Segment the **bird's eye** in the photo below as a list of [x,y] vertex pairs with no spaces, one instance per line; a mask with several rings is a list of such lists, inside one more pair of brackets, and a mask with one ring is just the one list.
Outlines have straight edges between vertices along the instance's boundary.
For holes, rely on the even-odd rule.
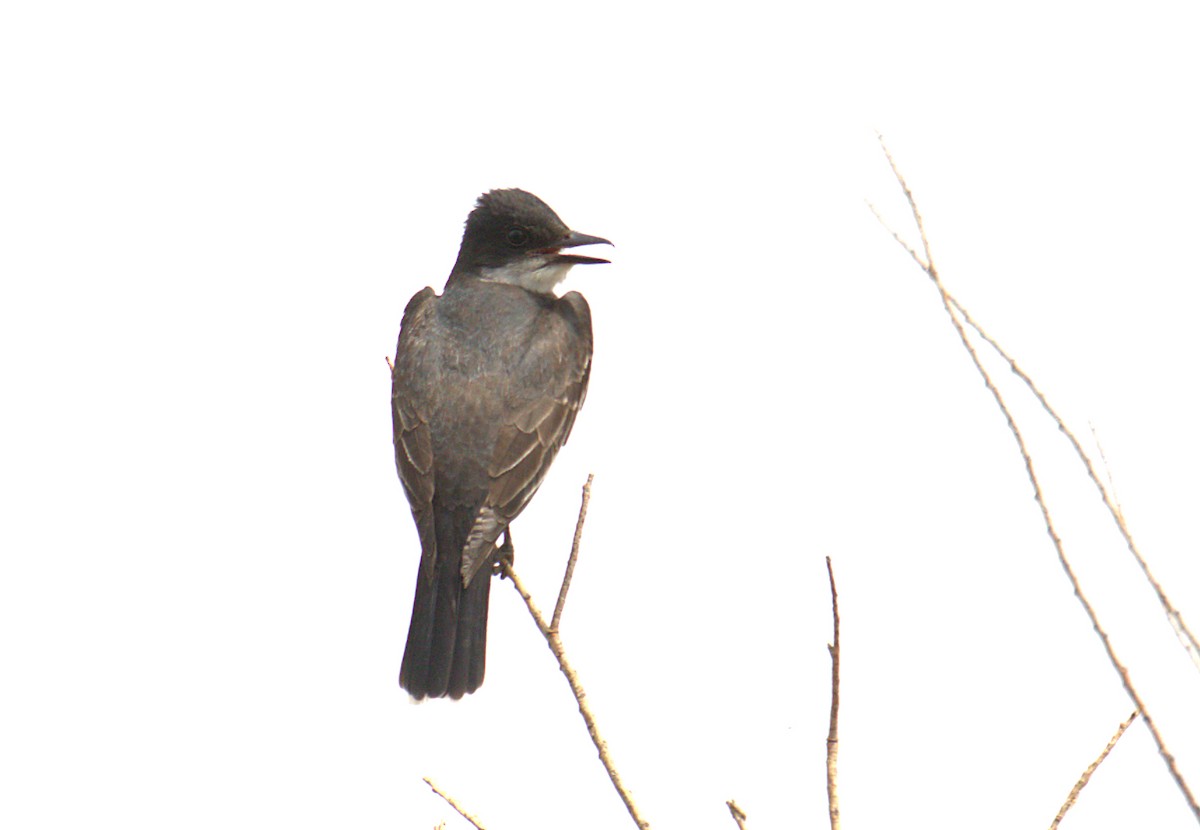
[[524,229],[519,227],[515,227],[508,230],[506,237],[510,245],[514,247],[521,247],[529,240],[529,233]]

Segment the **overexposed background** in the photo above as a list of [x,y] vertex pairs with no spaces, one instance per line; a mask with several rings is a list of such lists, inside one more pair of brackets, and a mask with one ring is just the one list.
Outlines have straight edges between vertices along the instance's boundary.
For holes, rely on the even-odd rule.
[[[392,462],[387,366],[405,302],[425,284],[441,289],[474,197],[490,187],[520,186],[541,196],[574,228],[614,240],[613,265],[575,270],[567,284],[591,301],[597,346],[590,393],[569,445],[516,529],[518,569],[544,608],[552,607],[587,472],[596,473],[591,512],[562,633],[627,782],[654,828],[733,828],[723,801],[736,798],[756,829],[823,826],[830,622],[824,556],[834,557],[843,614],[841,797],[846,827],[1042,828],[1131,707],[1054,558],[1012,439],[922,275],[866,209],[868,199],[915,242],[905,207],[874,137],[881,130],[918,196],[946,284],[1034,375],[1083,438],[1096,426],[1132,529],[1186,619],[1200,627],[1200,397],[1197,393],[1200,163],[1195,143],[1198,15],[1193,4],[1010,3],[987,10],[953,3],[492,4],[239,3],[12,3],[0,10],[0,562],[0,823],[10,826],[433,828],[467,826],[420,781],[427,774],[495,828],[628,827],[551,656],[508,583],[494,584],[487,683],[468,700],[411,705],[396,685],[417,566],[418,543]],[[1185,657],[1060,438],[997,370],[1027,431],[1065,542],[1194,789],[1200,788],[1200,677]],[[1100,770],[1063,827],[1194,827],[1193,818],[1139,723]]]

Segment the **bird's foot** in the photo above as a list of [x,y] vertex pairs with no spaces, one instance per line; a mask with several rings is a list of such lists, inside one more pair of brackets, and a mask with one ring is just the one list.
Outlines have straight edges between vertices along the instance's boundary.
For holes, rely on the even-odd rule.
[[507,563],[511,569],[515,561],[515,553],[510,529],[506,527],[504,533],[504,542],[495,552],[493,563],[493,573],[501,575],[502,580],[504,577],[504,569],[502,563]]

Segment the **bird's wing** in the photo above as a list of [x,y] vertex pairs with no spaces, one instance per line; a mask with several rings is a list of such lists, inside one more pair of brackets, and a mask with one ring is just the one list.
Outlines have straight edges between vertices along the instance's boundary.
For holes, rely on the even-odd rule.
[[399,335],[393,371],[392,396],[393,437],[397,469],[417,525],[422,551],[422,573],[431,578],[437,555],[432,503],[434,490],[432,435],[428,421],[427,396],[420,385],[422,374],[419,370],[424,355],[425,345],[423,334],[425,320],[432,311],[432,301],[437,296],[432,288],[427,287],[412,297],[406,308]]
[[558,450],[565,444],[586,394],[591,365],[592,335],[590,311],[581,294],[572,291],[558,300],[556,324],[542,336],[535,339],[516,371],[531,382],[527,385],[515,378],[515,387],[534,391],[523,395],[519,406],[501,427],[488,468],[489,483],[487,496],[468,538],[461,567],[464,581],[468,582],[488,558],[505,527],[522,511],[541,484]]

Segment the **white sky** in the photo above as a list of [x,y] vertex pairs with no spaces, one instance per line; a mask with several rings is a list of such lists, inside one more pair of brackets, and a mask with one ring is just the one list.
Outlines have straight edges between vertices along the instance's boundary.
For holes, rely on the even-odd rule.
[[[1010,434],[956,339],[928,282],[865,208],[869,199],[913,239],[906,211],[873,136],[882,131],[919,198],[946,284],[1035,376],[1083,438],[1096,426],[1132,529],[1185,618],[1200,628],[1200,398],[1197,394],[1198,19],[1194,4],[1007,3],[986,14],[962,4],[535,4],[241,3],[7,3],[0,13],[0,413],[1,825],[15,827],[466,827],[420,780],[427,774],[495,828],[629,827],[550,655],[507,582],[493,586],[487,683],[469,700],[410,705],[396,685],[419,547],[392,463],[387,367],[405,301],[427,283],[441,289],[474,197],[490,187],[519,186],[541,195],[573,228],[614,239],[613,266],[577,270],[566,284],[590,298],[597,336],[593,384],[571,441],[516,530],[518,568],[544,608],[553,605],[586,472],[596,473],[590,520],[562,632],[623,774],[654,828],[733,828],[723,801],[736,798],[755,829],[823,826],[830,623],[824,556],[834,557],[843,614],[841,793],[845,827],[1041,828],[1131,708],[1055,561]],[[1065,542],[1194,789],[1200,792],[1200,682],[1056,433],[997,370],[1032,443]],[[1196,826],[1141,725],[1133,726],[1062,826],[1100,828]]]

